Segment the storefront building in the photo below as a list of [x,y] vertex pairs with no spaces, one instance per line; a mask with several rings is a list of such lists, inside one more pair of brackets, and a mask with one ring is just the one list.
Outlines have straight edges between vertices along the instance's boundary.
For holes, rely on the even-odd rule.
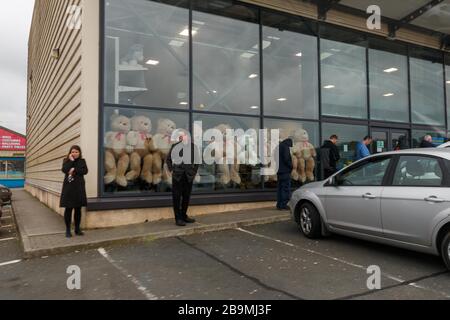
[[[368,1],[380,5],[384,17],[380,29],[368,30],[364,1],[329,1],[325,7],[322,1],[272,1],[184,0],[174,1],[122,0],[47,1],[37,0],[30,37],[28,117],[29,152],[27,162],[27,189],[56,211],[62,182],[61,161],[72,144],[81,144],[90,169],[87,184],[89,201],[86,227],[106,227],[171,217],[170,179],[166,176],[147,178],[130,174],[131,149],[126,156],[110,150],[132,130],[165,141],[173,129],[186,129],[193,133],[195,121],[202,121],[203,130],[224,126],[234,129],[281,129],[286,135],[308,140],[316,149],[333,134],[338,134],[342,168],[352,162],[356,143],[368,134],[374,136],[373,153],[393,150],[396,146],[417,147],[425,135],[431,134],[436,144],[444,143],[449,137],[450,107],[450,16],[450,0],[440,1],[407,23],[401,19],[430,1],[416,1],[418,8],[405,8],[387,1]],[[194,188],[193,215],[273,205],[275,180],[261,176],[259,165],[242,165],[236,168],[239,179],[231,178],[215,165],[203,165]],[[315,179],[321,178],[317,164],[314,171]],[[144,167],[146,151],[138,157]],[[138,128],[139,120],[146,125],[146,131]]]
[[25,164],[26,138],[21,134],[13,131],[6,128],[0,127],[0,184],[9,188],[23,188],[25,181]]

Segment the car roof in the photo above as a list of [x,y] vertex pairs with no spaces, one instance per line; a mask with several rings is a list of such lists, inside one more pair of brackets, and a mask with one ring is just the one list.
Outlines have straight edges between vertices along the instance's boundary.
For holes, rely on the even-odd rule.
[[424,155],[430,155],[439,157],[444,158],[450,160],[450,149],[448,148],[428,148],[424,149],[412,149],[404,150],[389,152],[381,153],[373,156],[392,155],[403,155],[401,154],[407,155],[411,154]]

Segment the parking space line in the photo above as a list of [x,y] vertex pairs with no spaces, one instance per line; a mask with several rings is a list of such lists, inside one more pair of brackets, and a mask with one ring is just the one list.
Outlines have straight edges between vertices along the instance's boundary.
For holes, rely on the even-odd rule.
[[[366,272],[367,268],[361,265],[359,265],[337,258],[309,249],[303,248],[297,245],[267,236],[260,234],[255,233],[241,228],[237,228],[236,230],[250,235],[268,240],[274,241],[278,243],[297,248],[312,254],[318,255],[332,260],[338,262],[360,269]],[[426,287],[417,285],[415,280],[411,281],[407,281],[389,274],[382,272],[382,275],[387,278],[398,283],[398,284],[393,287],[404,285],[408,285],[420,289],[429,291],[440,294],[447,298],[450,298],[449,294],[445,293]],[[447,273],[448,272],[440,272],[442,273],[433,274],[432,277],[439,275]]]
[[17,240],[17,238],[15,237],[11,238],[0,239],[0,242],[4,242],[8,241]]
[[0,226],[0,228],[10,228],[14,226],[11,224],[9,225],[4,225]]
[[22,261],[23,260],[12,260],[14,261],[4,262],[5,263],[0,263],[0,267],[6,266],[9,265],[16,264]]
[[118,270],[127,278],[130,279],[133,284],[136,285],[137,289],[149,300],[155,301],[160,299],[151,293],[146,287],[144,287],[138,279],[132,275],[125,269],[116,263],[116,261],[108,254],[104,248],[99,248],[98,251],[104,258]]

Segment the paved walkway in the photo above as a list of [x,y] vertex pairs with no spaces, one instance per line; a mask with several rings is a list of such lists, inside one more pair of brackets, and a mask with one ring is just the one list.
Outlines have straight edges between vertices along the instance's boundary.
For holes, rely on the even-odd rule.
[[13,210],[19,231],[24,253],[24,258],[40,257],[71,252],[78,250],[99,248],[104,246],[152,241],[157,239],[182,236],[237,228],[247,226],[264,224],[289,220],[289,212],[281,212],[272,208],[249,210],[234,212],[208,215],[197,218],[197,223],[183,228],[175,226],[173,219],[115,228],[87,231],[84,237],[65,238],[65,227],[63,218],[41,203],[24,190],[14,190],[13,195]]

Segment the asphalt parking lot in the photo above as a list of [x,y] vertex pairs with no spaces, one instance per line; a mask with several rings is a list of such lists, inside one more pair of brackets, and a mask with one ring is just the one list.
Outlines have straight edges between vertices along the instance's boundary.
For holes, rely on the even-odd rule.
[[[338,236],[316,241],[307,240],[299,232],[295,224],[288,222],[272,224],[200,235],[151,241],[145,244],[114,247],[17,262],[10,264],[3,263],[20,259],[20,248],[16,240],[0,241],[0,299],[127,299],[170,300],[237,300],[384,299],[450,299],[450,277],[439,257],[431,256]],[[74,265],[81,269],[81,290],[68,290],[67,285],[67,268]],[[367,286],[368,275],[367,268],[374,265],[380,267],[381,273],[381,290],[369,290]],[[2,237],[15,238],[14,231],[4,233],[2,229]]]

